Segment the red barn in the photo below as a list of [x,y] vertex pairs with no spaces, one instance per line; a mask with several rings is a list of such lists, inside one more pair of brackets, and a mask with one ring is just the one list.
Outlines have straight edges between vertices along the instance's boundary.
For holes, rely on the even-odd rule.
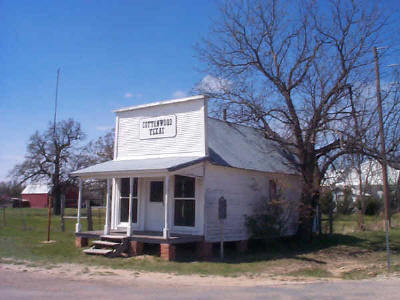
[[21,199],[29,201],[30,205],[30,207],[35,208],[42,208],[47,207],[48,199],[51,188],[49,185],[45,184],[30,184],[22,191],[21,195]]
[[[21,196],[23,200],[29,201],[30,207],[35,208],[42,208],[47,207],[48,200],[51,195],[51,185],[45,184],[36,183],[30,184],[22,191]],[[77,207],[78,189],[72,185],[64,188],[64,192],[61,197],[65,197],[65,207]]]

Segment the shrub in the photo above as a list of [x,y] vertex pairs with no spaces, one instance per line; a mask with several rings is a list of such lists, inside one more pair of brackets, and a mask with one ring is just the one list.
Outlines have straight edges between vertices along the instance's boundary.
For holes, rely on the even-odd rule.
[[343,192],[343,197],[340,198],[342,199],[337,199],[336,204],[337,209],[337,213],[347,215],[353,213],[355,204],[353,201],[351,188],[345,188]]
[[375,198],[371,196],[366,196],[365,199],[365,215],[371,215],[369,216],[378,215],[382,207],[382,200],[380,199]]
[[331,191],[326,191],[322,193],[321,192],[320,201],[320,206],[322,214],[329,214],[330,210],[334,211],[334,210],[336,207],[336,205],[334,201],[333,200],[333,196]]
[[274,200],[268,201],[267,199],[263,199],[260,207],[258,207],[255,214],[250,216],[245,216],[245,223],[247,228],[250,233],[252,238],[274,238],[284,234],[290,224],[290,220],[292,216],[292,208],[287,201],[283,200],[278,200],[279,198]]

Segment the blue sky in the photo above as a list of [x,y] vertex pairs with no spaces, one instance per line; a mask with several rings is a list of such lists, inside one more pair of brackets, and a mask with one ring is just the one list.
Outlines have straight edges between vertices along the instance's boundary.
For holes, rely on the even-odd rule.
[[[198,71],[201,66],[195,57],[194,44],[207,34],[212,19],[218,16],[217,1],[197,0],[133,1],[112,0],[46,1],[0,0],[0,181],[8,179],[6,175],[15,164],[23,160],[28,139],[36,130],[43,131],[52,119],[57,68],[61,67],[58,120],[71,117],[80,122],[87,135],[87,142],[103,134],[114,125],[114,115],[111,110],[122,107],[187,95],[194,86],[206,75]],[[388,0],[379,2],[390,11],[399,12],[398,0]],[[399,22],[397,18],[391,20],[395,35],[399,34]],[[397,49],[397,55],[389,63],[400,63]]]
[[114,114],[110,111],[116,108],[164,99],[179,97],[190,93],[191,88],[205,76],[198,71],[198,64],[193,48],[195,43],[209,31],[210,19],[217,14],[215,1],[65,1],[12,1],[0,0],[0,146],[0,180],[7,180],[7,173],[15,164],[23,160],[29,136],[37,130],[43,130],[52,118],[57,67],[61,68],[59,95],[58,120],[71,117],[80,122],[88,136],[87,141],[104,134],[107,129],[114,126]]

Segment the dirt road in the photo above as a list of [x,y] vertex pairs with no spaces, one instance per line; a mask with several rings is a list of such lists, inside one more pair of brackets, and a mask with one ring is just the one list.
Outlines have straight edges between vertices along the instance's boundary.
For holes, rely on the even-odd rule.
[[331,281],[295,282],[251,281],[242,285],[243,280],[218,278],[201,278],[189,276],[177,276],[165,274],[141,273],[130,273],[129,278],[118,272],[93,271],[77,272],[72,268],[64,270],[48,270],[40,268],[31,268],[24,266],[0,265],[0,299],[115,299],[119,300],[126,299],[311,299],[315,298],[336,299],[399,299],[398,289],[400,278],[392,278],[357,281]]

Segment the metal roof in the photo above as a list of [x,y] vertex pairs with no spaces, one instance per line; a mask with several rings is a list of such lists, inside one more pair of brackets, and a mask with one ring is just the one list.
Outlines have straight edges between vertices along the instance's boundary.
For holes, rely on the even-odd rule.
[[143,159],[121,160],[113,160],[91,166],[71,173],[72,176],[85,176],[121,173],[133,171],[140,172],[151,171],[155,172],[156,171],[162,172],[179,170],[180,169],[203,161],[206,157],[168,157],[164,158],[151,158]]
[[30,184],[25,187],[21,194],[46,194],[50,192],[51,188],[51,186],[46,184]]
[[71,173],[72,176],[91,176],[121,173],[134,171],[138,172],[155,171],[163,172],[174,171],[207,160],[216,165],[265,172],[292,174],[298,174],[290,162],[293,161],[293,156],[283,151],[278,143],[266,139],[260,131],[250,127],[230,123],[212,118],[208,118],[207,124],[208,128],[207,134],[209,149],[209,157],[175,157],[155,158],[124,160],[113,160],[91,166]]
[[148,103],[140,105],[132,106],[124,108],[113,110],[113,112],[117,113],[122,112],[140,109],[156,106],[171,104],[172,104],[189,101],[202,99],[206,97],[203,95],[197,95],[195,96],[182,98],[167,100],[160,101],[156,102]]
[[290,161],[295,161],[292,154],[284,152],[278,143],[266,139],[261,131],[247,126],[239,125],[208,117],[208,140],[210,161],[215,164],[225,166],[258,171],[267,172],[291,174],[298,174]]

